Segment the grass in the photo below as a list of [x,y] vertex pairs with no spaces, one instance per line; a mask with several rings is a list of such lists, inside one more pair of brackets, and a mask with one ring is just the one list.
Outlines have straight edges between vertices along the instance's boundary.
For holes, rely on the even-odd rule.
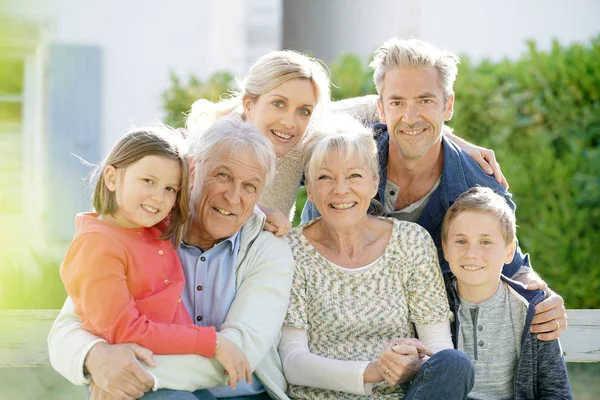
[[31,251],[26,254],[15,256],[2,256],[0,267],[0,309],[60,309],[67,295],[59,275],[60,259],[49,252],[41,252]]

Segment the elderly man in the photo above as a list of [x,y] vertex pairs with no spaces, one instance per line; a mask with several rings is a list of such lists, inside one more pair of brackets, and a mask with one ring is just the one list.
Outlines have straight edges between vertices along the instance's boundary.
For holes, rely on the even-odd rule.
[[[246,399],[285,398],[286,385],[276,347],[278,337],[287,307],[293,272],[293,258],[286,242],[263,230],[265,217],[255,206],[263,187],[272,180],[275,172],[275,155],[271,143],[258,129],[238,118],[226,118],[217,122],[193,144],[192,188],[191,197],[192,223],[178,252],[184,269],[187,284],[182,297],[188,311],[197,325],[215,326],[218,332],[237,344],[245,354],[254,372],[251,385],[241,380],[234,391],[225,385],[228,379],[218,361],[195,355],[170,355],[153,357],[149,350],[133,345],[111,345],[83,330],[74,310],[72,300],[67,300],[48,337],[50,360],[53,367],[71,382],[81,385],[92,382],[92,398],[131,399],[143,397],[155,399],[197,399],[192,391],[208,388],[199,398],[218,398],[222,397]],[[137,359],[156,367],[146,370]],[[160,390],[144,395],[150,389],[172,389],[177,391]]]
[[[437,247],[441,266],[444,271],[448,271],[448,264],[443,255],[441,243],[441,224],[447,209],[460,194],[473,186],[488,186],[504,196],[514,211],[515,206],[505,188],[484,172],[480,166],[442,133],[450,130],[444,123],[452,118],[455,97],[453,86],[457,73],[458,57],[449,52],[442,51],[427,43],[415,39],[403,40],[392,38],[377,50],[371,65],[378,94],[377,103],[382,123],[374,126],[380,161],[380,184],[376,198],[383,206],[384,214],[403,220],[415,222],[426,228],[433,238]],[[544,288],[549,298],[538,305],[531,329],[542,340],[555,340],[566,327],[566,315],[562,298],[549,290],[545,284],[533,271],[530,265],[529,256],[517,248],[513,261],[504,266],[503,274],[530,285],[530,288]],[[308,201],[302,213],[302,222],[312,220],[319,215],[313,204]]]

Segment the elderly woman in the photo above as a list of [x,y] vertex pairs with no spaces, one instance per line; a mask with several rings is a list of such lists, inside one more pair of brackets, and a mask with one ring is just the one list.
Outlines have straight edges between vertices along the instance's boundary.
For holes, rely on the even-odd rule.
[[346,114],[326,118],[314,126],[313,133],[305,145],[302,159],[309,197],[319,210],[321,217],[292,230],[289,239],[296,265],[291,297],[279,349],[291,398],[314,399],[395,398],[404,393],[405,398],[465,398],[474,383],[471,363],[465,356],[453,349],[450,333],[450,313],[435,246],[427,231],[413,223],[367,215],[378,186],[377,150],[371,131]]

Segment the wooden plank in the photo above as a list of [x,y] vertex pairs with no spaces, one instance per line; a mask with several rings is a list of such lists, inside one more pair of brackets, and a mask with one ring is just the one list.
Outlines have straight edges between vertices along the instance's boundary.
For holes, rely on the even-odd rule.
[[0,310],[0,367],[27,367],[48,366],[49,364],[46,338],[54,320],[58,314],[60,310]]
[[[0,367],[24,367],[49,366],[46,338],[54,320],[58,314],[59,310],[0,310]],[[561,342],[566,362],[600,362],[600,310],[567,310],[569,321],[569,327],[562,335]]]
[[560,340],[566,362],[600,362],[600,310],[591,309],[583,310],[574,310],[567,310],[568,322],[568,327],[565,332],[561,335]]

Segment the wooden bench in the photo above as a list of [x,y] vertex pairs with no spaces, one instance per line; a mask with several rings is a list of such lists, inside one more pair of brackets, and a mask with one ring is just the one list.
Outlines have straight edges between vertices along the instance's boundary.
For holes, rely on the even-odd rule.
[[[58,313],[58,310],[0,310],[0,368],[31,367],[45,367],[49,366],[46,338],[52,324]],[[566,362],[600,362],[600,310],[568,310],[568,328],[560,338]]]

